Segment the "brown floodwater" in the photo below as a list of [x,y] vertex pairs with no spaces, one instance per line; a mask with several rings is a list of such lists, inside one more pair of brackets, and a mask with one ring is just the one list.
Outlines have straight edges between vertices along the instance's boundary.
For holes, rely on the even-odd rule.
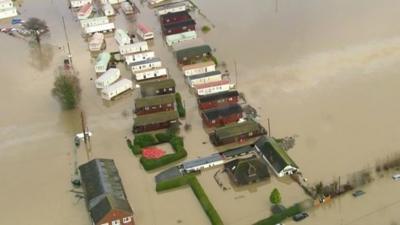
[[[296,146],[289,152],[311,183],[329,180],[374,165],[377,160],[399,150],[399,122],[400,106],[396,103],[399,98],[400,27],[395,24],[400,18],[400,2],[393,0],[359,0],[349,1],[341,0],[319,1],[315,0],[219,1],[203,0],[196,3],[207,18],[194,13],[199,28],[204,25],[214,25],[208,34],[199,33],[215,50],[215,54],[221,62],[225,62],[238,88],[261,115],[260,122],[265,125],[270,117],[272,134],[278,137],[297,135]],[[36,17],[45,19],[50,28],[50,35],[43,38],[43,50],[39,52],[26,41],[0,33],[1,99],[3,105],[0,112],[0,176],[2,180],[0,198],[4,204],[0,208],[0,223],[43,224],[91,224],[83,202],[74,197],[69,181],[73,170],[72,149],[72,136],[80,130],[80,111],[63,112],[50,93],[56,69],[67,54],[61,16],[64,16],[70,42],[74,66],[78,70],[83,91],[81,107],[85,112],[89,128],[93,133],[91,157],[114,158],[118,167],[138,224],[148,225],[167,224],[210,224],[190,189],[186,188],[158,194],[154,190],[154,173],[144,172],[138,161],[127,149],[124,138],[131,135],[133,100],[138,91],[110,103],[104,103],[94,85],[94,61],[87,49],[87,42],[82,38],[80,26],[64,0],[19,0],[21,18]],[[306,197],[297,186],[290,182],[275,179],[239,190],[221,191],[212,177],[216,170],[209,170],[198,178],[227,225],[247,225],[269,215],[268,194],[275,186],[281,188],[285,205],[289,205]],[[400,219],[397,214],[398,187],[387,178],[367,187],[367,194],[357,202],[349,195],[330,207],[315,211],[301,224],[389,224]],[[215,152],[202,127],[194,96],[189,91],[171,53],[160,37],[160,27],[154,12],[137,2],[141,14],[126,20],[122,14],[116,16],[115,21],[118,27],[134,31],[134,21],[143,22],[155,31],[157,37],[150,45],[168,68],[182,94],[188,111],[185,123],[191,123],[192,129],[184,134],[189,160]],[[81,164],[87,160],[86,155],[81,147],[78,158]],[[129,72],[120,64],[123,77],[130,78]],[[10,20],[1,20],[0,25],[8,25]],[[236,60],[238,73],[236,80],[234,65]]]

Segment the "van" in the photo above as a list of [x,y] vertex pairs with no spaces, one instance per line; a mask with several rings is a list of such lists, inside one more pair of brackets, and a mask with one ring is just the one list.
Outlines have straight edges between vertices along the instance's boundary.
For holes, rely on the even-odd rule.
[[400,174],[396,174],[392,176],[392,179],[396,181],[400,181]]

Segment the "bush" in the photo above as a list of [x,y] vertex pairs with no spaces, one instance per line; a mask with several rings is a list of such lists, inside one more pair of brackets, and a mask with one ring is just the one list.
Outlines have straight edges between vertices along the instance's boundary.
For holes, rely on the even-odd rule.
[[167,190],[176,188],[181,186],[186,185],[190,183],[188,180],[191,179],[193,179],[194,176],[190,174],[175,178],[167,181],[163,181],[156,184],[156,191],[159,192]]
[[133,145],[131,140],[129,139],[125,140],[127,141],[127,144],[128,146],[131,150],[134,155],[138,155],[141,154],[141,150],[142,148],[138,145]]
[[285,219],[289,217],[293,216],[303,211],[303,209],[299,203],[298,203],[294,205],[282,212],[281,213],[275,214],[263,220],[259,221],[253,225],[274,225],[281,222]]
[[155,134],[155,136],[159,143],[163,143],[168,142],[175,136],[175,134],[168,132],[164,133],[159,133]]
[[154,136],[150,134],[139,134],[141,135],[136,135],[134,141],[134,145],[137,145],[143,148],[144,147],[146,147],[158,144],[158,142]]
[[280,193],[278,189],[274,188],[270,195],[270,202],[273,204],[280,204],[281,202],[281,197]]
[[65,74],[62,71],[56,78],[54,83],[54,87],[52,90],[52,95],[59,101],[62,106],[62,108],[66,110],[75,109],[78,105],[80,101],[81,93],[80,83],[79,78],[73,75]]
[[216,64],[214,65],[218,66],[218,61],[216,57],[212,55],[211,58],[211,60]]
[[210,31],[212,29],[208,26],[206,25],[201,28],[202,32],[206,33]]
[[175,99],[177,104],[177,110],[180,118],[184,118],[186,115],[186,111],[183,105],[182,100],[180,93],[176,93],[175,95]]

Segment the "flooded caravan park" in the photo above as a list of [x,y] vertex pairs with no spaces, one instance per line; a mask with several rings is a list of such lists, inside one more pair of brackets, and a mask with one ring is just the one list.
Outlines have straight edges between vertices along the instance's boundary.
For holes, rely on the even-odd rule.
[[[289,152],[310,182],[325,181],[360,170],[399,150],[399,119],[400,107],[398,103],[400,79],[397,74],[400,66],[400,29],[395,23],[399,18],[400,2],[389,0],[379,1],[296,1],[292,0],[264,1],[217,1],[203,0],[196,3],[208,20],[200,15],[195,15],[200,27],[210,21],[215,26],[209,33],[201,35],[216,51],[217,58],[226,63],[232,80],[236,81],[234,62],[237,62],[237,87],[261,115],[261,122],[265,125],[270,117],[272,135],[279,137],[296,135],[296,146]],[[54,0],[23,0],[19,9],[23,19],[33,16],[45,19],[50,28],[50,34],[43,42],[45,51],[40,55],[25,41],[0,33],[0,64],[2,69],[1,96],[2,107],[0,121],[0,175],[2,182],[0,197],[3,201],[0,212],[1,223],[44,224],[90,224],[83,200],[79,200],[70,192],[71,186],[73,135],[80,130],[80,111],[63,112],[50,94],[54,79],[54,71],[66,56],[66,45],[61,17],[65,18],[74,64],[78,71],[83,91],[81,108],[85,111],[89,128],[94,134],[92,141],[92,157],[113,158],[119,170],[129,199],[134,211],[137,224],[210,224],[190,189],[184,188],[157,195],[154,189],[154,175],[158,172],[146,173],[126,146],[124,136],[131,136],[133,97],[129,95],[109,104],[103,102],[94,86],[93,61],[81,36],[80,25],[68,9],[66,1]],[[268,194],[276,185],[281,190],[285,204],[289,205],[306,197],[296,184],[276,180],[252,186],[242,190],[221,191],[212,177],[216,170],[208,170],[198,178],[226,224],[246,225],[269,215]],[[386,176],[366,188],[366,195],[356,201],[349,195],[327,208],[314,210],[308,219],[299,224],[371,224],[399,222],[396,185]],[[202,128],[194,96],[189,93],[174,59],[162,40],[157,19],[149,8],[136,2],[142,13],[130,19],[144,21],[156,32],[156,39],[151,47],[163,61],[176,81],[187,107],[187,122],[192,123],[192,131],[183,133],[189,160],[215,152]],[[132,27],[123,16],[116,16],[116,24],[131,31]],[[86,154],[80,150],[78,159],[81,163],[86,161]],[[10,20],[0,20],[1,25],[8,25]],[[122,76],[131,78],[126,70]]]

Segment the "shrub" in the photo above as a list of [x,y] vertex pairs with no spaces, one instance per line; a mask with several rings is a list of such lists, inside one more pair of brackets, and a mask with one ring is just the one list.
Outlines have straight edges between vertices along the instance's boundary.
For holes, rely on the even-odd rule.
[[134,145],[137,145],[143,148],[144,147],[146,147],[158,144],[158,142],[154,136],[150,134],[139,134],[141,135],[136,135],[134,141]]
[[176,93],[175,96],[175,98],[177,106],[177,110],[180,118],[184,118],[186,115],[186,111],[183,105],[182,100],[180,93]]
[[155,136],[159,143],[163,143],[168,142],[175,136],[175,134],[168,132],[164,133],[159,133],[155,134]]
[[214,65],[218,66],[218,61],[216,57],[212,55],[211,58],[211,60],[216,64]]
[[206,25],[201,28],[202,32],[206,33],[210,31],[212,29],[208,26]]
[[189,182],[188,180],[193,178],[193,175],[189,174],[176,178],[167,181],[163,181],[156,184],[156,191],[159,192],[175,188],[185,185],[189,184]]
[[62,106],[62,108],[66,110],[75,109],[78,105],[80,101],[81,93],[80,82],[78,77],[61,72],[56,78],[54,83],[54,87],[52,90],[52,95],[59,101]]
[[274,188],[270,195],[270,202],[273,204],[280,204],[281,202],[281,197],[280,193],[278,189]]
[[253,225],[274,225],[279,223],[285,219],[289,217],[293,216],[303,211],[303,209],[299,203],[298,203],[288,208],[282,212],[277,214],[273,214],[273,215],[263,220],[259,221]]

